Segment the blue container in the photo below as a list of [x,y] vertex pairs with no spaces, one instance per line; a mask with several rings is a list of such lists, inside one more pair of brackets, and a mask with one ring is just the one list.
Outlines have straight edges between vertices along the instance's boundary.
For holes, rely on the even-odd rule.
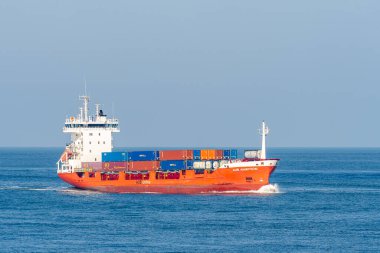
[[237,159],[238,157],[238,150],[236,149],[231,149],[230,152],[230,159]]
[[193,169],[193,167],[194,161],[192,160],[187,160],[186,163],[186,169],[190,169],[189,170]]
[[170,171],[177,170],[181,170],[186,169],[186,162],[182,160],[168,160],[164,161],[161,161],[160,164],[161,170]]
[[200,160],[201,158],[201,150],[193,150],[193,159],[196,160]]
[[102,162],[123,162],[127,161],[128,155],[128,153],[126,152],[103,152],[102,155]]
[[231,154],[230,150],[223,150],[223,159],[228,160],[230,159],[230,152]]
[[237,159],[237,155],[238,153],[237,149],[230,149],[226,150],[223,150],[223,158],[224,160]]
[[135,151],[131,152],[128,152],[128,161],[152,161],[159,160],[159,151]]

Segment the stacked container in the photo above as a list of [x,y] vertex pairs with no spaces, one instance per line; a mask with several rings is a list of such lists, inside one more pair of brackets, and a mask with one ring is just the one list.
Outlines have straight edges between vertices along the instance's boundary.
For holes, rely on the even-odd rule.
[[155,161],[159,160],[159,152],[157,151],[134,151],[132,152],[128,152],[128,161]]
[[131,171],[154,171],[159,169],[160,167],[160,162],[158,161],[131,161],[129,162],[128,163],[128,170]]
[[201,160],[201,150],[193,150],[193,159],[196,160]]
[[228,160],[237,159],[237,149],[226,149],[228,150],[223,150],[223,158],[221,159]]
[[102,169],[106,171],[123,171],[127,170],[128,166],[127,167],[127,162],[103,162],[102,165]]
[[128,153],[126,152],[103,152],[102,155],[102,162],[124,162],[128,160]]
[[164,150],[159,152],[159,157],[161,161],[172,160],[192,160],[193,158],[193,150]]

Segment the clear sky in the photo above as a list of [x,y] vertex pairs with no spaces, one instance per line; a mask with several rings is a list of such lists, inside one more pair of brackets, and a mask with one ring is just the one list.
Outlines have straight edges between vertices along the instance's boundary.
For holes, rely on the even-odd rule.
[[1,109],[0,146],[63,146],[70,138],[61,132],[66,115],[76,115],[80,104],[78,97],[84,91],[83,78],[85,74],[92,101],[102,103],[106,113],[110,114],[114,102],[114,113],[120,120],[121,132],[115,136],[116,146],[256,146],[260,143],[257,131],[263,118],[267,121],[271,130],[267,145],[277,147],[379,147],[380,59],[380,1],[376,0],[263,1],[201,0],[181,1],[175,0],[89,1],[32,1],[2,0],[0,4],[0,103]]

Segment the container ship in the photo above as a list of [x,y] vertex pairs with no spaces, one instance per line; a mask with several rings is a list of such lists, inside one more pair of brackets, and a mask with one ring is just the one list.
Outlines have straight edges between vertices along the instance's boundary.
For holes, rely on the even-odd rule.
[[152,193],[175,194],[204,194],[230,192],[244,192],[258,190],[262,187],[269,184],[269,179],[276,167],[279,159],[266,159],[266,136],[270,132],[264,121],[260,130],[262,138],[262,145],[261,150],[246,150],[243,156],[239,158],[237,149],[200,149],[178,150],[148,150],[117,152],[113,151],[113,133],[120,132],[118,119],[107,117],[97,104],[94,117],[89,115],[89,96],[80,96],[83,101],[83,106],[77,116],[68,117],[65,122],[63,133],[71,133],[71,140],[57,162],[57,174],[64,181],[77,188],[82,189],[113,193]]

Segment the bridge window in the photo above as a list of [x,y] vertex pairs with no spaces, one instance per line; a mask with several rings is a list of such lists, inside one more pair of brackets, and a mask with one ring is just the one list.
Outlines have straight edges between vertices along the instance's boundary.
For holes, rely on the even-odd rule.
[[93,136],[93,133],[89,133],[89,136]]

